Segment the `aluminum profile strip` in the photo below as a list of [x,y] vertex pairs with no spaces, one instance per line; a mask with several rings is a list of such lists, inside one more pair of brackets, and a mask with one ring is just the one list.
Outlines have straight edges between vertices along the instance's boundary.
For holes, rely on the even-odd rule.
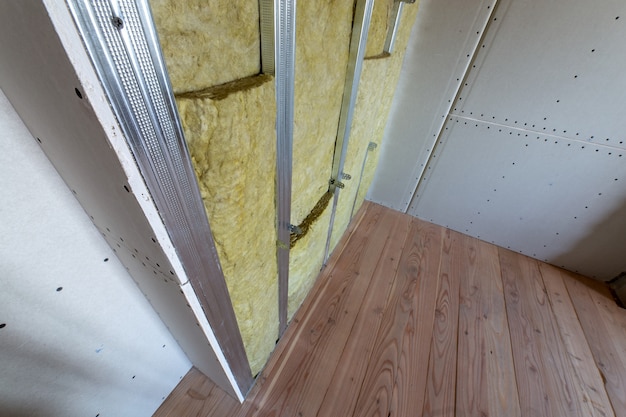
[[277,190],[276,194],[277,210],[277,229],[278,235],[277,249],[279,304],[279,336],[283,334],[287,326],[288,314],[288,292],[289,270],[291,201],[292,185],[293,134],[294,114],[295,55],[296,23],[296,0],[275,0],[275,56],[276,66],[275,77],[277,113],[276,118],[277,151],[276,172]]
[[400,24],[404,2],[399,0],[395,0],[393,4],[389,19],[388,29],[383,50],[390,54],[393,52],[397,32]]
[[336,185],[341,178],[350,136],[351,127],[366,47],[369,28],[374,2],[373,0],[357,0],[354,14],[353,27],[350,44],[349,57],[340,115],[338,131],[333,160],[330,183],[330,191],[334,193],[329,230],[324,257],[324,264],[328,261],[330,245],[339,193],[339,189]]
[[259,0],[260,37],[261,41],[261,72],[270,75],[275,75],[275,51],[274,28],[274,0]]
[[115,114],[123,128],[126,139],[189,279],[234,376],[239,390],[245,395],[253,383],[251,372],[199,190],[182,130],[171,87],[147,0],[68,0],[68,5]]

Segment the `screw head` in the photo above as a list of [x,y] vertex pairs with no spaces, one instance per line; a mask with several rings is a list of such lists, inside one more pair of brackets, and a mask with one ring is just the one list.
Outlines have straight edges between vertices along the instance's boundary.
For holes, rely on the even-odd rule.
[[123,20],[119,17],[117,16],[113,16],[111,20],[112,20],[112,23],[118,30],[123,28],[124,24]]

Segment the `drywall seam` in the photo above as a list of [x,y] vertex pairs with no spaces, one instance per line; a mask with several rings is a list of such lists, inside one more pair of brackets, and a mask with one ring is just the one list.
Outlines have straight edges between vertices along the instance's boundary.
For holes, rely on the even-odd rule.
[[[108,100],[99,80],[93,69],[91,61],[82,48],[83,43],[77,31],[73,20],[65,4],[54,0],[43,0],[52,22],[72,64],[75,69],[83,87],[87,93],[96,116],[103,126],[111,126],[111,130],[106,130],[108,142],[117,155],[127,177],[129,185],[136,195],[141,196],[137,200],[155,233],[155,237],[171,263],[178,281],[182,285],[187,282],[188,278],[148,190],[138,169],[125,139],[121,134],[121,129],[116,118],[110,109]],[[80,49],[76,45],[81,45]]]
[[[482,42],[486,34],[498,6],[498,0],[484,0],[480,6],[479,12],[476,16],[471,30],[468,33],[462,52],[457,61],[457,65],[453,74],[450,79],[447,91],[451,93],[450,98],[447,103],[442,102],[442,106],[445,110],[441,118],[433,121],[433,139],[428,149],[427,154],[421,164],[415,164],[415,168],[411,176],[415,176],[416,180],[409,198],[405,205],[404,212],[407,213],[415,206],[415,200],[419,195],[419,189],[424,177],[427,168],[435,152],[436,147],[439,143],[447,117],[450,113],[462,88],[471,68],[472,63],[476,58]],[[453,81],[456,74],[456,82]],[[475,31],[477,36],[473,36]],[[465,50],[467,52],[464,57]]]
[[[184,285],[180,286],[181,290],[184,294],[199,323],[202,330],[210,344],[219,346],[219,342],[216,337],[209,322],[208,321],[196,294],[192,286],[188,282]],[[226,376],[235,389],[235,393],[238,400],[243,403],[247,392],[242,392],[237,381],[232,373],[226,373]],[[228,362],[222,350],[221,349],[214,352],[220,362]]]

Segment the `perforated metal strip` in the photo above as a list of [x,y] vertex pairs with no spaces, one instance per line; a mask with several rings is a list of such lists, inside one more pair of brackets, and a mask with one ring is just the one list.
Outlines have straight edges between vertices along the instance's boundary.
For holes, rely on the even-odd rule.
[[169,80],[147,0],[94,0],[88,1],[68,0],[69,6],[112,107],[122,126],[129,145],[159,211],[190,282],[210,323],[242,393],[247,393],[253,381],[249,365],[219,261],[177,112]]
[[275,57],[276,63],[275,74],[277,110],[276,122],[277,144],[277,218],[278,236],[277,255],[278,259],[279,309],[279,332],[281,336],[287,326],[288,301],[289,260],[290,224],[292,175],[294,100],[295,60],[295,42],[296,0],[275,0],[275,44],[276,48]]
[[400,24],[404,2],[399,0],[395,0],[393,4],[391,12],[389,18],[388,31],[383,50],[386,52],[391,54],[393,51],[397,32]]
[[275,73],[275,51],[274,28],[274,0],[259,0],[260,33],[261,43],[261,72],[265,74],[274,75]]

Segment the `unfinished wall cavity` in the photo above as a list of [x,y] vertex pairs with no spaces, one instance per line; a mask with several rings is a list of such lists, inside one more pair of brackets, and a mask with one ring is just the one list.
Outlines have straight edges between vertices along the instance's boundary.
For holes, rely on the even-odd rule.
[[[357,100],[351,130],[350,140],[343,171],[352,176],[352,180],[346,181],[346,185],[340,194],[331,241],[331,250],[335,247],[350,222],[351,214],[359,209],[372,181],[379,153],[377,149],[367,151],[370,141],[380,145],[387,120],[412,26],[417,16],[418,4],[408,4],[404,7],[400,25],[397,32],[394,53],[381,59],[385,37],[376,36],[377,30],[372,27],[374,35],[371,39],[368,35],[367,55],[363,65]],[[389,9],[375,9],[374,12],[387,13],[384,20],[378,17],[376,21],[386,22]],[[359,187],[359,180],[366,155],[367,157]]]
[[[275,168],[276,156],[274,123],[276,116],[274,80],[258,75],[260,65],[259,0],[224,0],[198,1],[152,0],[153,11],[174,89],[187,140],[221,262],[253,373],[257,373],[266,362],[278,336],[278,301],[276,245]],[[297,3],[294,131],[291,223],[304,224],[306,233],[293,243],[290,255],[288,317],[292,317],[310,290],[322,266],[328,234],[332,203],[328,190],[348,62],[355,1],[301,1]],[[347,161],[350,170],[362,160],[363,148],[372,140],[380,141],[411,23],[417,6],[407,8],[394,57],[365,64],[353,132],[353,141]],[[379,0],[375,2],[367,50],[369,55],[381,55],[386,35],[392,0]],[[356,177],[344,191],[334,232],[338,239],[347,227],[358,181]],[[370,165],[362,189],[368,187],[374,165]]]
[[[292,222],[297,225],[302,222],[328,190],[338,123],[347,68],[353,15],[353,2],[332,2],[302,1],[297,3],[296,65],[293,172],[292,189]],[[310,289],[322,266],[330,217],[330,206],[320,216],[312,225],[308,233],[291,249],[289,275],[289,319],[293,315]]]
[[259,6],[257,0],[149,0],[161,43],[163,53],[175,93],[199,90],[210,86],[222,84],[238,79],[257,74],[260,68]]
[[205,98],[178,98],[178,105],[191,155],[222,266],[251,366],[255,373],[261,368],[274,346],[277,336],[278,299],[277,278],[275,210],[275,146],[274,119],[266,113],[275,114],[274,86],[271,81],[251,89],[234,93],[221,100]]
[[275,214],[275,92],[272,77],[258,76],[260,65],[259,9],[258,0],[151,0],[151,6],[176,97],[183,126],[222,267],[253,374],[257,373],[265,363],[278,338],[278,303]]

